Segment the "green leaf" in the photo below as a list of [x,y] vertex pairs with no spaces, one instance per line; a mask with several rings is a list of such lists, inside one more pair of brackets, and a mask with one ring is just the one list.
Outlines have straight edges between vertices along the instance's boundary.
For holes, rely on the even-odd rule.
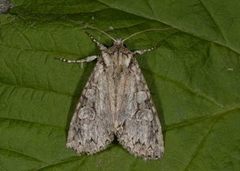
[[[0,170],[65,170],[75,170],[134,171],[147,170],[151,171],[162,170],[173,171],[192,170],[196,171],[209,170],[240,170],[240,138],[239,134],[240,128],[240,26],[239,18],[240,14],[240,2],[236,0],[229,1],[219,0],[154,0],[122,1],[106,0],[93,1],[83,0],[40,0],[36,1],[24,0],[12,0],[14,7],[6,14],[0,15],[0,137]],[[100,53],[84,31],[90,32],[100,41],[111,46],[111,40],[95,31],[86,29],[86,24],[91,25],[107,32],[113,36],[124,38],[130,34],[150,28],[172,28],[164,31],[146,32],[136,36],[126,42],[130,49],[139,49],[155,46],[156,50],[137,59],[149,86],[164,129],[165,145],[165,154],[161,160],[153,161],[145,161],[131,155],[117,143],[113,143],[107,150],[91,156],[78,156],[72,151],[65,148],[68,126],[78,99],[87,80],[94,67],[95,63],[84,64],[83,69],[81,66],[62,63],[54,58],[62,56],[71,59],[83,58],[87,56]]]

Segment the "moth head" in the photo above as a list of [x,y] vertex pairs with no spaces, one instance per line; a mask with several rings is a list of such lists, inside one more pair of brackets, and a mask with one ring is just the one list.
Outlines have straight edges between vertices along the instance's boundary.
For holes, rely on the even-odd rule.
[[126,46],[123,41],[123,40],[119,38],[120,39],[116,39],[113,44],[113,46],[121,48],[119,47],[126,47]]
[[123,43],[122,39],[118,38],[120,39],[116,39],[114,42],[114,45],[118,45],[117,46],[124,44]]
[[137,32],[134,33],[123,39],[116,39],[106,32],[97,28],[92,26],[86,25],[86,28],[88,28],[96,30],[101,33],[103,34],[112,40],[114,41],[112,42],[114,42],[112,47],[110,48],[119,48],[126,49],[126,45],[123,43],[127,40],[139,34],[140,34],[151,31],[161,31],[170,29],[172,28],[161,28],[157,29],[157,28],[148,29]]

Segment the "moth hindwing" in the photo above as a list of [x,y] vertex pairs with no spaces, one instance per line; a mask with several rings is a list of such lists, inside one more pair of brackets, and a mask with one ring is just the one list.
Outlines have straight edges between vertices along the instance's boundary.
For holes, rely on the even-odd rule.
[[67,147],[71,148],[80,154],[84,153],[93,154],[106,148],[113,140],[115,134],[120,144],[131,153],[137,156],[143,157],[145,159],[158,159],[162,157],[164,150],[164,144],[160,122],[155,108],[152,102],[149,90],[136,60],[136,56],[152,50],[152,48],[143,50],[131,51],[123,45],[123,40],[120,39],[114,40],[113,46],[109,48],[106,47],[90,36],[91,38],[101,50],[101,55],[97,56],[92,56],[79,60],[69,60],[61,58],[62,61],[70,63],[76,63],[89,62],[97,59],[96,65],[83,91],[76,108],[70,124],[67,141]]

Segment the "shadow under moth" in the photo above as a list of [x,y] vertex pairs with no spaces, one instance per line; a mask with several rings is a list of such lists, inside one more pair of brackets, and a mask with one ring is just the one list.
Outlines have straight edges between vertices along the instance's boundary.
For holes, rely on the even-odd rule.
[[[100,50],[102,54],[94,56],[90,56],[79,60],[71,60],[60,58],[61,61],[69,63],[77,63],[90,62],[97,59],[96,65],[87,82],[77,105],[69,127],[67,142],[66,146],[71,148],[79,154],[85,153],[88,154],[93,154],[105,149],[113,140],[116,136],[119,143],[132,154],[147,159],[158,159],[163,156],[164,146],[162,131],[157,112],[151,99],[150,93],[145,80],[137,62],[136,57],[152,50],[154,48],[132,51],[130,50],[122,43],[131,37],[143,32],[134,33],[125,39],[115,39],[105,32],[98,30],[108,36],[114,41],[112,46],[108,48],[99,42],[90,35],[90,37]],[[154,29],[144,30],[149,31]]]

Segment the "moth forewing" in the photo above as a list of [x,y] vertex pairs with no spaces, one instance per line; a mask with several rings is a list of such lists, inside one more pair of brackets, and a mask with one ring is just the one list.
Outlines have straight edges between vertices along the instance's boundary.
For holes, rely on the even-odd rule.
[[73,117],[71,121],[68,136],[67,142],[67,146],[73,149],[78,153],[83,153],[92,154],[104,149],[113,139],[113,133],[111,127],[111,121],[105,118],[111,118],[111,115],[105,106],[106,101],[102,101],[108,96],[107,91],[105,86],[106,76],[104,71],[103,73],[103,62],[99,60],[96,65],[94,70],[89,79],[83,91]]
[[131,51],[127,48],[123,46],[123,41],[120,39],[114,40],[113,47],[107,48],[96,40],[91,36],[92,40],[97,44],[101,51],[101,55],[97,56],[92,56],[82,60],[68,60],[61,58],[62,61],[72,63],[90,62],[95,59],[98,60],[94,69],[82,93],[71,121],[67,141],[67,147],[71,148],[80,154],[83,153],[92,154],[100,151],[106,148],[113,140],[115,135],[120,143],[132,154],[148,159],[158,159],[162,157],[164,150],[164,146],[162,132],[160,122],[155,108],[152,102],[149,90],[137,62],[135,58],[137,54],[141,55],[152,50],[152,48],[143,50]]

